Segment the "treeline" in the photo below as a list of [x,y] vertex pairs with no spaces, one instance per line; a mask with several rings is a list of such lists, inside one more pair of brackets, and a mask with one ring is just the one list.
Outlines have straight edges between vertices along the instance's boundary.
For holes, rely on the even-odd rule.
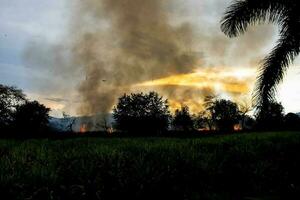
[[[281,104],[276,102],[272,102],[267,106],[258,110],[255,115],[250,115],[251,107],[244,105],[239,105],[233,101],[218,98],[214,96],[207,96],[204,101],[203,107],[203,111],[195,114],[191,113],[188,106],[184,105],[180,108],[176,110],[174,114],[171,113],[168,101],[154,91],[147,93],[139,93],[125,94],[119,98],[117,104],[114,106],[112,115],[114,120],[113,129],[117,134],[142,136],[149,135],[161,135],[173,133],[197,133],[202,132],[231,133],[235,131],[267,131],[290,130],[300,130],[300,117],[296,114],[292,113],[284,114],[284,110]],[[32,101],[28,100],[22,91],[14,87],[5,86],[0,84],[0,126],[1,136],[12,136],[25,137],[29,136],[42,137],[51,135],[53,132],[49,127],[49,113],[50,109],[36,101]],[[104,127],[111,128],[109,126]]]
[[115,121],[114,128],[119,131],[141,135],[146,134],[159,134],[167,131],[184,132],[184,133],[200,131],[222,133],[231,133],[235,131],[268,131],[291,130],[300,130],[300,118],[297,114],[291,113],[285,115],[283,106],[279,103],[275,102],[271,102],[263,108],[258,108],[254,115],[249,114],[251,107],[246,105],[240,105],[229,100],[221,99],[215,96],[207,96],[204,101],[204,111],[197,114],[191,114],[187,105],[185,105],[175,111],[173,116],[170,111],[168,101],[155,92],[151,92],[146,94],[142,93],[131,94],[129,95],[125,94],[119,98],[117,105],[113,108],[113,117]]

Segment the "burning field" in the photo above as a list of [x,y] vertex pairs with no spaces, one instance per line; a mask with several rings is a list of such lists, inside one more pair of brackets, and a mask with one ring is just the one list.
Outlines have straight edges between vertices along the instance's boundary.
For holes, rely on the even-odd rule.
[[[291,71],[293,80],[283,87],[285,91],[283,96],[290,101],[292,110],[276,99],[277,89],[286,71],[291,64],[299,53],[299,4],[296,0],[280,1],[236,0],[155,0],[3,0],[0,7],[0,191],[0,199],[51,200],[72,199],[76,200],[139,199],[206,200],[257,200],[300,199],[300,103],[296,88],[299,78],[300,70]],[[260,25],[264,21],[271,23],[266,25]],[[295,94],[296,99],[290,98]]]

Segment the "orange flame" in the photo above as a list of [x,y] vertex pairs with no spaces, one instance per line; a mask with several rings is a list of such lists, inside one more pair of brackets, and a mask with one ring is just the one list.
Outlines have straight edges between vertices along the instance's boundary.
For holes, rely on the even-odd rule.
[[80,129],[80,131],[78,132],[83,133],[87,132],[87,125],[85,124],[81,124]]
[[234,124],[234,131],[241,131],[242,130],[242,126],[240,124],[236,124],[235,126]]

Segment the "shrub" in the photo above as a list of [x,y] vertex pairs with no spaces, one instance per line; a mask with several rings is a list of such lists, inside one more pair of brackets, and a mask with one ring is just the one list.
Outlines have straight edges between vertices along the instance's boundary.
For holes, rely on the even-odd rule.
[[168,127],[170,116],[168,101],[159,96],[156,92],[151,92],[147,94],[141,93],[133,93],[129,95],[125,94],[119,98],[118,103],[113,110],[113,116],[115,120],[115,124],[117,129],[122,131],[142,134],[149,133],[156,133],[164,131],[168,129]]
[[257,125],[257,129],[265,131],[266,130],[278,130],[283,129],[284,113],[284,109],[281,103],[274,102],[270,102],[269,104],[264,106],[259,109],[259,111],[256,116]]
[[46,131],[46,130],[48,126],[49,113],[50,109],[41,104],[36,101],[31,101],[33,102],[26,102],[25,104],[19,105],[16,107],[16,111],[14,114],[14,126],[16,130],[21,132],[26,131],[28,135],[29,134],[34,133],[38,133]]
[[238,105],[235,103],[231,101],[222,99],[217,99],[212,102],[208,108],[209,111],[212,119],[215,125],[217,130],[222,131],[228,131],[230,132],[234,130],[234,125],[239,122],[238,121],[240,116],[239,113]]
[[194,121],[190,113],[189,114],[189,110],[188,106],[184,106],[180,109],[178,109],[175,111],[175,115],[174,118],[172,122],[172,124],[175,130],[185,131],[189,131],[194,129]]

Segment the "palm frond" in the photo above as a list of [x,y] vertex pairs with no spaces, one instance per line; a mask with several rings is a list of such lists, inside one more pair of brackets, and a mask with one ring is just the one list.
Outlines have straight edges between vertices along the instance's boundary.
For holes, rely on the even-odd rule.
[[230,37],[234,37],[245,32],[249,25],[253,25],[264,21],[273,22],[277,22],[281,23],[281,20],[285,15],[287,9],[286,4],[283,0],[236,0],[227,10],[224,15],[223,19],[221,21],[221,29],[226,35]]
[[[253,99],[257,107],[261,107],[268,104],[269,102],[274,101],[274,97],[276,92],[276,87],[282,80],[289,65],[295,58],[299,53],[299,38],[296,38],[294,34],[281,33],[283,34],[276,46],[271,52],[264,60],[262,65],[260,69],[260,73],[257,79],[256,86],[254,92]],[[290,32],[289,30],[286,31]]]

